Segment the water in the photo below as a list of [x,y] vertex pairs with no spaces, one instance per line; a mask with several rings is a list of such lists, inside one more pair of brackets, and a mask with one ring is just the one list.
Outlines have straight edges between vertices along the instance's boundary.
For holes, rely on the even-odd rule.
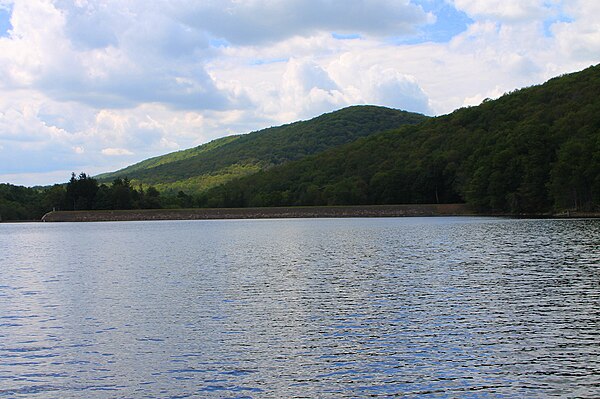
[[0,398],[315,398],[424,397],[497,398],[600,397],[600,220],[521,220],[474,218],[368,219],[142,222],[79,224],[2,224],[0,233]]

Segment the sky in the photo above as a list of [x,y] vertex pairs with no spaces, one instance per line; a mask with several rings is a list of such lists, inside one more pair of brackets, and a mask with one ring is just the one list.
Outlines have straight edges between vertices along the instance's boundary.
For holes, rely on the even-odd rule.
[[243,133],[317,116],[351,105],[373,104],[436,116],[524,87],[541,83],[560,74],[577,71],[600,62],[600,3],[596,0],[141,0],[0,0],[0,182],[30,186],[67,182],[71,172],[94,174],[116,170],[150,157],[196,146],[224,136]]

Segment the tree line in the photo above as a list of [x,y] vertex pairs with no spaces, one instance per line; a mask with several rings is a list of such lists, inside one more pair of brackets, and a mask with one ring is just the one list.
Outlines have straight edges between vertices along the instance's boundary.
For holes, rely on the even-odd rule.
[[161,193],[153,186],[144,187],[141,183],[135,187],[128,178],[116,178],[109,184],[100,184],[98,180],[83,172],[78,175],[72,173],[70,180],[65,184],[56,184],[50,187],[37,187],[31,188],[7,184],[0,184],[0,221],[23,220],[38,220],[46,213],[53,210],[114,210],[175,208],[190,207],[194,205],[192,197],[181,191],[176,194],[172,193]]

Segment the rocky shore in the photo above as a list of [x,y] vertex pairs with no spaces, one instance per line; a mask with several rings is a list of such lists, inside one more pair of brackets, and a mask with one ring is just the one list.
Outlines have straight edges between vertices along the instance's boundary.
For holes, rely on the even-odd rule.
[[475,215],[465,204],[432,204],[430,205],[391,205],[369,206],[334,206],[312,207],[281,207],[259,208],[168,209],[142,210],[73,211],[52,211],[43,216],[42,222],[90,222],[113,221],[179,220],[241,219],[294,218],[328,218],[351,217],[399,217],[422,216],[456,216]]

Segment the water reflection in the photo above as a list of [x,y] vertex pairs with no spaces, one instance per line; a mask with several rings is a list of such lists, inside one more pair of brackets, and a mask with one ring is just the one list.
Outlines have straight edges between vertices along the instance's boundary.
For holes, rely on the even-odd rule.
[[543,397],[558,396],[592,397],[600,395],[600,364],[598,334],[600,317],[599,220],[523,220],[468,218],[399,219],[281,220],[129,223],[0,225],[2,281],[0,285],[0,396],[36,398],[176,397],[253,398],[310,397]]

